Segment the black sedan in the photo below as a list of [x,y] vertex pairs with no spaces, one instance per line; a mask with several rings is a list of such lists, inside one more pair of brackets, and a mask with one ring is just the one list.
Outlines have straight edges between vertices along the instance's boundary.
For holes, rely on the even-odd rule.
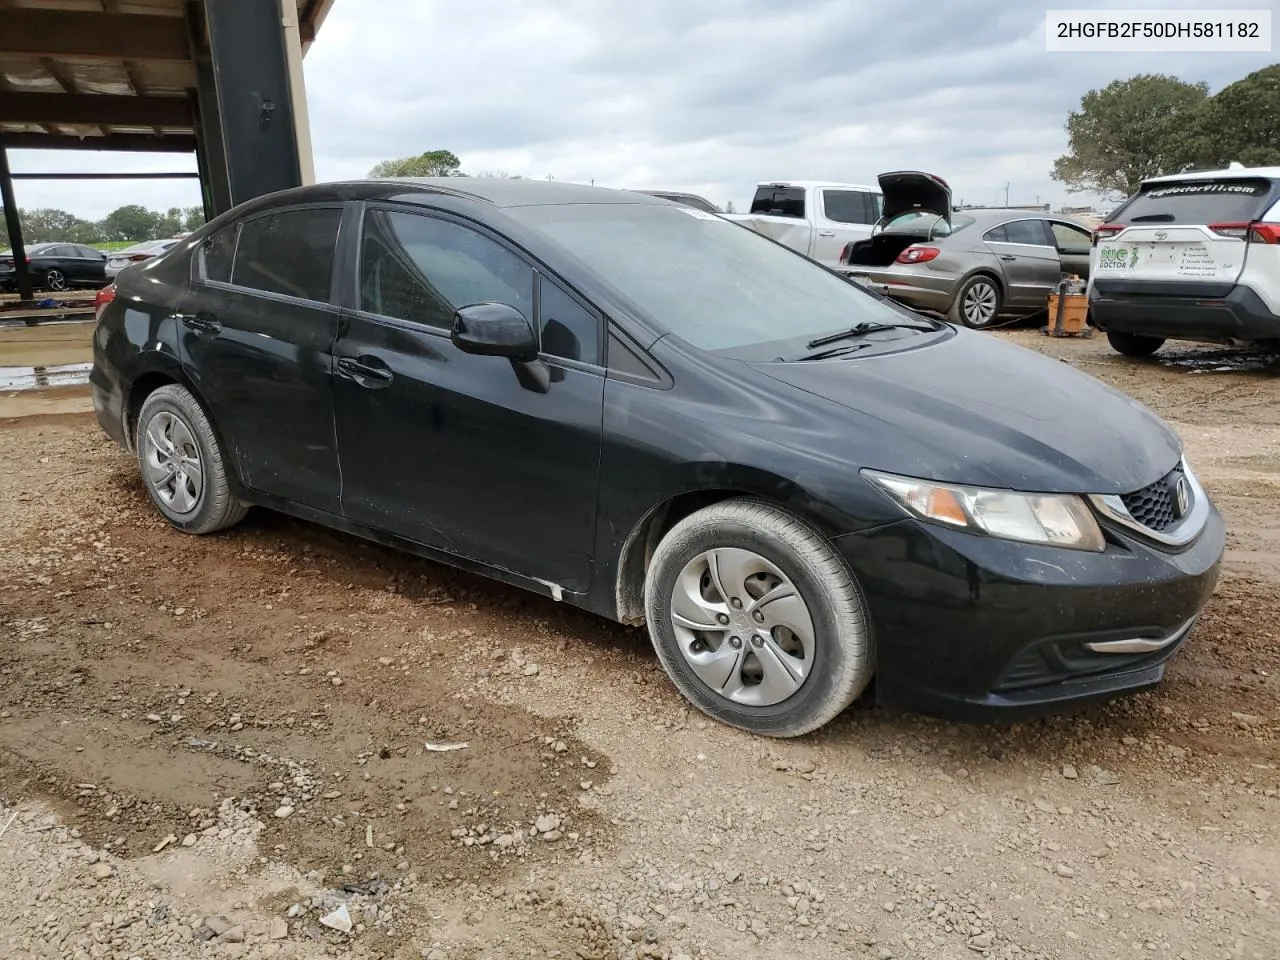
[[764,735],[797,736],[831,721],[875,679],[878,700],[959,716],[1015,716],[1155,686],[1211,594],[1224,547],[1223,523],[1183,457],[1178,437],[1146,408],[1060,362],[913,314],[770,240],[706,212],[630,192],[543,182],[451,179],[327,184],[274,194],[242,205],[101,292],[91,380],[97,416],[108,434],[134,453],[153,502],[177,529],[200,535],[227,528],[258,504],[488,575],[629,624],[646,624],[661,663],[682,693],[712,717]]
[[[59,293],[76,286],[100,288],[107,283],[106,270],[107,257],[101,252],[85,245],[65,243],[37,243],[25,247],[28,268],[34,287]],[[12,289],[18,283],[12,250],[0,251],[0,288]]]

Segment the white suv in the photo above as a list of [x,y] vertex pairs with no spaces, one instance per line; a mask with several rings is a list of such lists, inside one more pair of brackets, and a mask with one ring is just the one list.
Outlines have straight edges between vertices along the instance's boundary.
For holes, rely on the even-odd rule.
[[1118,352],[1129,356],[1150,356],[1169,338],[1226,343],[1280,339],[1280,167],[1250,168],[1235,166],[1231,169],[1173,175],[1147,180],[1095,230],[1091,253],[1089,294],[1090,316]]

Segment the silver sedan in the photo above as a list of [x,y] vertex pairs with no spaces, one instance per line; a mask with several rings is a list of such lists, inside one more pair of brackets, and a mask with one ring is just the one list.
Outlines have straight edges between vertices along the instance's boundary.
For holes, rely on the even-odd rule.
[[1024,317],[1043,310],[1064,273],[1088,279],[1091,230],[1068,217],[1008,209],[988,209],[939,214],[918,210],[905,213],[884,224],[871,239],[848,245],[842,253],[840,270],[859,283],[915,309],[944,314],[953,322],[976,328],[991,326],[997,319]]

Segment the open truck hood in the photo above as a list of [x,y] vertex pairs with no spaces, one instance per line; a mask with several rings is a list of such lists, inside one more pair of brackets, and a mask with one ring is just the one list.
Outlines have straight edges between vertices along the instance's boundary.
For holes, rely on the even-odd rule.
[[883,213],[880,223],[884,224],[905,213],[916,211],[941,217],[950,225],[952,208],[952,195],[948,184],[938,176],[916,171],[899,171],[880,174],[878,180],[883,196]]

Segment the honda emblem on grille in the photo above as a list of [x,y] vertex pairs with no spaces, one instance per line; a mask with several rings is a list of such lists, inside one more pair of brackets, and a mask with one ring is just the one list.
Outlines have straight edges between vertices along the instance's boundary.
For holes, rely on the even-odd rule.
[[1174,511],[1177,518],[1185,517],[1191,506],[1191,492],[1189,483],[1185,476],[1179,476],[1174,487]]

